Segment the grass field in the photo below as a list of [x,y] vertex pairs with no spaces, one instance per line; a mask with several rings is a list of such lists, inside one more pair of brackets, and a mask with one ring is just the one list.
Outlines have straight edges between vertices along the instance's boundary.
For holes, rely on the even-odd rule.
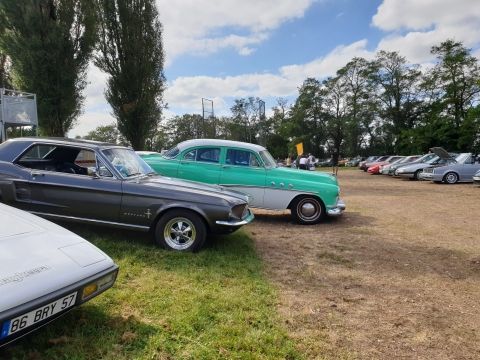
[[84,230],[80,227],[68,227],[95,244],[111,256],[120,267],[119,277],[114,287],[90,302],[74,310],[60,319],[0,351],[0,359],[166,359],[294,359],[301,358],[288,338],[276,310],[277,295],[264,277],[263,266],[254,249],[252,242],[243,231],[230,236],[214,238],[205,250],[196,254],[182,254],[165,251],[154,246],[148,237],[131,232],[113,231],[97,228],[92,231]]

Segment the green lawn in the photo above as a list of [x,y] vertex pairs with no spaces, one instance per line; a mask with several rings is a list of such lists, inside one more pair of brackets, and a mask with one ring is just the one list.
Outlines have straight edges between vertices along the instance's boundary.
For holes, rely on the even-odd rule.
[[195,254],[169,252],[155,247],[148,236],[132,232],[114,231],[95,228],[93,232],[71,225],[71,229],[95,244],[111,256],[120,267],[119,277],[114,287],[90,302],[76,309],[53,323],[0,351],[0,358],[37,359],[275,359],[296,359],[301,357],[288,337],[276,310],[276,293],[264,277],[262,263],[255,251],[251,239],[242,231],[229,236],[212,238],[205,250]]

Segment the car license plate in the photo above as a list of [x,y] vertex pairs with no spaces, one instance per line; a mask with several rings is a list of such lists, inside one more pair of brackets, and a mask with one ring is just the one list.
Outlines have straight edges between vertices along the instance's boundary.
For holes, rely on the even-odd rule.
[[77,292],[74,292],[59,299],[15,318],[4,322],[2,327],[0,330],[0,339],[25,329],[35,324],[51,317],[75,305],[75,301],[77,296]]

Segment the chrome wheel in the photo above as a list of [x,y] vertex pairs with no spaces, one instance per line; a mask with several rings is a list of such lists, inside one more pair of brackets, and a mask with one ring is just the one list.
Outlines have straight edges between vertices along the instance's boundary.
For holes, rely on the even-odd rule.
[[458,175],[456,173],[450,172],[451,173],[447,173],[444,178],[445,182],[449,184],[455,184],[458,180]]
[[323,209],[321,203],[316,199],[312,197],[306,197],[298,200],[295,207],[295,211],[297,219],[302,223],[314,223],[319,220],[323,213]]
[[165,226],[164,231],[164,238],[167,245],[173,249],[178,250],[183,250],[188,248],[195,242],[197,234],[195,226],[189,219],[182,217],[176,217],[169,220]]

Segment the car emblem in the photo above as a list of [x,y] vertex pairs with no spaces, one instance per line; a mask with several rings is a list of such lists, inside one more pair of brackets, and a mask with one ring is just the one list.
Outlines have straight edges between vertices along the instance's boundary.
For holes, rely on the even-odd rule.
[[147,219],[150,219],[150,217],[152,214],[149,208],[148,208],[146,212],[145,213],[146,217],[147,215]]

